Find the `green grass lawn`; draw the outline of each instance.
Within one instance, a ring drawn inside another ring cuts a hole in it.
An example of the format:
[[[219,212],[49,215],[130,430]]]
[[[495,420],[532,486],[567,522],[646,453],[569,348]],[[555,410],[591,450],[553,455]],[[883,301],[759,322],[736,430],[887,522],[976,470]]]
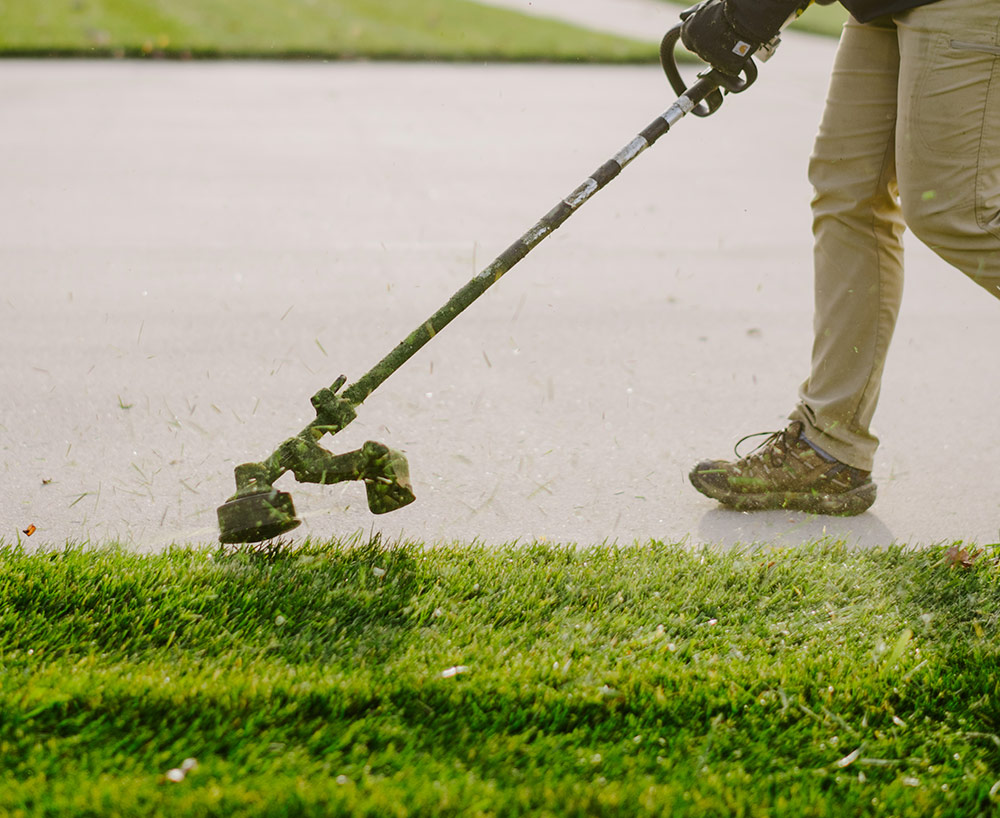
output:
[[[358,541],[230,550],[181,550],[142,557],[115,549],[26,554],[11,546],[0,550],[0,816],[423,815],[962,816],[991,816],[1000,798],[1000,574],[995,556],[928,550],[849,551],[833,545],[722,553],[654,543],[636,547],[475,546],[432,549]]]
[[[17,55],[141,56],[147,54],[174,56],[296,57],[469,60],[653,61],[656,54],[654,46],[458,0],[183,0],[0,0],[0,54]]]

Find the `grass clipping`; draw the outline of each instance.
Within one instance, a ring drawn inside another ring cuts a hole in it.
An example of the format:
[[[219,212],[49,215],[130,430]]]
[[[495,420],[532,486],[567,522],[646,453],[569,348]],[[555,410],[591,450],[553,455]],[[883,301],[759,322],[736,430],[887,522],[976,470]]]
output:
[[[1000,576],[992,554],[959,549],[856,551],[823,545],[787,551],[715,552],[669,546],[576,548],[549,546],[442,548],[309,542],[225,551],[178,550],[152,555],[71,549],[49,554],[0,549],[0,814],[60,815],[721,815],[987,815],[1000,791],[1000,710],[997,648]]]

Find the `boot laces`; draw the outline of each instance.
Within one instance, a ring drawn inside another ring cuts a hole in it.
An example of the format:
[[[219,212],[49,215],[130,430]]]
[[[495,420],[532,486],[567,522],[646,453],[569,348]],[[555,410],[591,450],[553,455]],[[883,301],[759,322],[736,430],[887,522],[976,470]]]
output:
[[[734,453],[739,460],[745,459],[749,462],[762,459],[764,455],[773,450],[776,454],[780,452],[778,460],[782,460],[787,448],[785,442],[786,430],[779,430],[774,432],[760,432],[747,435],[737,441],[734,447]],[[740,455],[739,448],[745,441],[766,436],[765,439],[761,442],[745,456]]]

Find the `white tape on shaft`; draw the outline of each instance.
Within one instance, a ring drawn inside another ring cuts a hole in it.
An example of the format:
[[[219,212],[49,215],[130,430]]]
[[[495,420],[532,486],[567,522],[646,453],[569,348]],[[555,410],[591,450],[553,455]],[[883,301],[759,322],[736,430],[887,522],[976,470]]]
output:
[[[624,167],[649,146],[647,140],[641,136],[637,136],[614,157],[620,166]]]

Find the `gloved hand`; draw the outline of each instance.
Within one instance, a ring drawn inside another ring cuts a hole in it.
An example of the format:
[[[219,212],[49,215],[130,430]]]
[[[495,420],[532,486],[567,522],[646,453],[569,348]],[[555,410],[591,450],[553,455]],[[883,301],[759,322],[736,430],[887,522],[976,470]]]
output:
[[[681,39],[684,46],[720,72],[737,77],[755,51],[761,47],[762,41],[743,31],[732,17],[728,0],[706,0],[698,5],[682,13]]]

